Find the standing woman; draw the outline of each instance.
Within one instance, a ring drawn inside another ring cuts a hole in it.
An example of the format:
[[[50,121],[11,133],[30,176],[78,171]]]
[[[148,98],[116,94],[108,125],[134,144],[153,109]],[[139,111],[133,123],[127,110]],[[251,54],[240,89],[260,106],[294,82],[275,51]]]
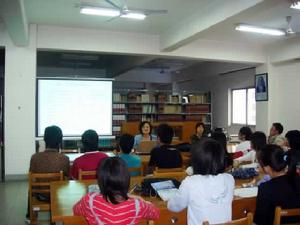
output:
[[[194,134],[190,137],[190,141],[192,145],[193,144],[199,140],[203,137],[206,137],[205,132],[205,124],[202,122],[198,122],[195,127],[195,134]]]
[[[153,140],[156,141],[158,137],[152,134],[151,135],[152,130],[152,126],[150,122],[148,121],[144,121],[140,123],[139,128],[140,134],[136,135],[135,134],[134,141],[134,149],[137,149],[141,141],[149,141]]]

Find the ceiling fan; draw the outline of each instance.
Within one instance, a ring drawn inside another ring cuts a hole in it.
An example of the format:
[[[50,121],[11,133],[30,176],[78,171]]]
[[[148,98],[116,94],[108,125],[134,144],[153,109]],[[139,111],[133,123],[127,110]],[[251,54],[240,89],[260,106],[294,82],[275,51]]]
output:
[[[155,10],[145,9],[129,8],[126,0],[123,0],[123,4],[121,5],[116,4],[113,0],[104,0],[105,2],[111,6],[112,7],[104,7],[100,5],[92,3],[86,3],[82,2],[79,4],[75,5],[75,6],[80,8],[80,13],[85,14],[95,15],[102,16],[110,17],[109,21],[113,20],[120,17],[141,20],[145,19],[146,16],[151,15],[156,15],[165,14],[169,11],[165,10]]]
[[[290,37],[295,36],[300,34],[300,32],[295,31],[293,28],[291,22],[292,24],[292,16],[287,16],[286,18],[287,26],[284,30],[285,33],[287,37]]]
[[[105,0],[105,2],[106,2],[112,6],[112,7],[120,12],[120,15],[116,17],[125,17],[131,14],[133,15],[137,14],[138,15],[142,15],[146,16],[155,14],[158,15],[163,14],[167,14],[168,11],[166,10],[153,10],[145,9],[129,8],[127,2],[127,0],[123,0],[123,4],[121,6],[116,4],[116,3],[111,0]]]

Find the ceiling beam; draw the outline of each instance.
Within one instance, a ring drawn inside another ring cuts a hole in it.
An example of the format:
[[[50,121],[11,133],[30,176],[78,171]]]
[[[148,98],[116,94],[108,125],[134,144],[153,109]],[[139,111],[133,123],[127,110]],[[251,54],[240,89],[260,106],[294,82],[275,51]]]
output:
[[[129,57],[124,58],[121,60],[115,60],[112,62],[111,63],[108,70],[107,71],[107,77],[111,77],[110,78],[118,76],[124,74],[129,71],[133,69],[143,65],[153,60],[156,57],[144,56],[137,57],[135,56],[131,56],[133,57],[127,56]]]
[[[262,0],[249,0],[245,1],[227,0],[219,1],[221,0],[211,0],[207,6],[202,8],[196,13],[187,18],[175,26],[165,31],[160,37],[160,45],[161,51],[168,52],[172,51],[189,43],[199,38],[200,33],[223,21],[244,11],[264,1]]]
[[[0,14],[5,24],[9,34],[13,42],[16,46],[27,46],[29,42],[29,38],[28,25],[27,19],[24,6],[24,0],[0,0]]]

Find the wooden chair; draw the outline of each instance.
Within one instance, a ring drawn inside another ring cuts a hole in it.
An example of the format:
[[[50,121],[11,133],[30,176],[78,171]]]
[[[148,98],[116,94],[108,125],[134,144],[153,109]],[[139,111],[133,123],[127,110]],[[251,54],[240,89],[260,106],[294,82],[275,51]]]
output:
[[[160,215],[159,219],[155,220],[151,220],[147,223],[150,225],[186,225],[187,223],[187,211],[185,210],[175,213],[177,212],[172,212],[165,208],[160,210]]]
[[[84,217],[80,216],[72,216],[64,218],[63,225],[88,225],[88,224]]]
[[[52,181],[63,180],[63,172],[61,171],[57,173],[35,173],[29,172],[29,208],[30,220],[31,224],[38,224],[39,222],[43,223],[47,221],[39,221],[37,220],[38,216],[38,212],[46,211],[50,211],[50,200],[49,202],[45,201],[40,201],[37,197],[37,195],[41,194],[46,196],[50,195],[50,182]],[[49,222],[48,219],[47,222]]]
[[[253,223],[253,215],[252,213],[248,213],[247,215],[248,216],[244,218],[231,221],[230,222],[217,224],[218,225],[252,225]],[[205,221],[207,222],[203,222],[203,225],[210,225],[209,222]]]
[[[139,167],[129,167],[128,169],[129,173],[134,172],[136,172],[140,174],[137,176],[143,176],[143,167],[141,166]]]
[[[95,169],[94,171],[85,171],[80,169],[79,172],[78,178],[81,182],[81,180],[92,179],[96,179],[96,173]]]
[[[185,171],[184,168],[180,167],[176,168],[160,168],[156,167],[154,171],[156,173],[161,173],[176,172],[183,172]]]
[[[285,217],[300,216],[300,208],[286,209],[282,209],[281,207],[277,206],[275,210],[274,223],[272,224],[276,225],[280,225],[281,223],[281,217]],[[296,224],[300,224],[299,222]]]
[[[232,202],[232,218],[233,220],[240,219],[246,217],[248,213],[252,213],[253,214],[255,213],[256,205],[256,197],[249,197],[251,198],[246,198],[234,199]]]

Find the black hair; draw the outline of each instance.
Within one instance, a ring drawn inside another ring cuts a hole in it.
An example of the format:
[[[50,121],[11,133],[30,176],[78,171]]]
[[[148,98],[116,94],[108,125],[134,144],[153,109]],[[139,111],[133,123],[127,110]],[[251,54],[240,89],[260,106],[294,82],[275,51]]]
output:
[[[49,126],[45,128],[44,135],[44,140],[47,148],[59,149],[62,143],[62,138],[63,136],[62,131],[58,126],[52,125],[54,126]]]
[[[118,157],[109,157],[102,160],[99,165],[97,169],[97,178],[100,191],[104,198],[107,202],[111,202],[113,204],[117,204],[128,199],[127,193],[128,193],[130,182],[130,177],[126,163],[122,159]]]
[[[300,131],[298,130],[291,130],[287,132],[285,136],[288,141],[289,145],[291,149],[300,150]]]
[[[280,146],[271,144],[267,144],[260,152],[260,163],[262,167],[268,166],[274,170],[274,171],[279,172],[285,169],[289,162],[288,156],[283,150]]]
[[[82,138],[81,138],[83,146],[84,152],[97,151],[98,149],[98,142],[99,138],[98,135],[95,130],[93,130],[89,129],[91,130],[87,130],[82,134]]]
[[[284,128],[283,127],[281,123],[275,122],[277,123],[273,123],[272,126],[274,126],[274,127],[278,132],[280,135],[282,133]]]
[[[196,122],[195,128],[195,132],[197,132],[197,128],[201,126],[203,127],[203,135],[205,133],[206,129],[205,124],[202,122],[198,122],[197,124]]]
[[[119,145],[123,153],[128,154],[130,153],[133,147],[134,143],[134,137],[132,135],[128,134],[124,134],[120,137],[119,144]]]
[[[220,144],[223,148],[225,153],[224,160],[225,158],[225,167],[231,166],[233,164],[233,160],[230,154],[228,153],[227,148],[227,139],[225,134],[221,131],[215,131],[211,133],[210,137],[220,143]]]
[[[207,175],[217,175],[224,172],[225,170],[225,165],[224,161],[225,156],[225,152],[223,148],[220,143],[213,139],[209,138],[202,138],[201,140],[192,145],[191,152],[191,165],[193,168],[194,174]]]
[[[239,134],[245,136],[245,140],[250,140],[250,138],[252,134],[252,132],[250,128],[248,127],[242,127],[241,129],[240,127]]]
[[[263,132],[257,131],[252,134],[250,139],[252,147],[255,151],[259,151],[263,148],[264,148],[267,143],[267,139],[266,136]]]
[[[142,131],[143,126],[146,124],[148,124],[150,128],[150,130],[149,134],[151,134],[152,130],[152,126],[150,122],[148,121],[144,121],[140,123],[139,128],[140,134],[143,134]]]
[[[167,124],[160,124],[157,128],[157,136],[158,136],[160,141],[164,144],[170,144],[172,141],[173,135],[174,137],[174,132],[172,127]]]

